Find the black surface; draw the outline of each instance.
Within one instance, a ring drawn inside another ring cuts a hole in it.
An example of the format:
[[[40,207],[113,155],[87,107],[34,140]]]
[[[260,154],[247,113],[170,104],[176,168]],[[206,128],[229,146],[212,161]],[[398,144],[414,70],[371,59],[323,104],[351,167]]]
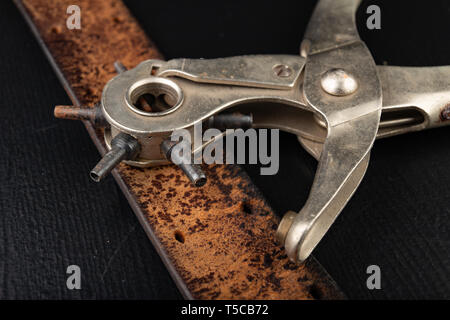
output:
[[[1,87],[0,112],[0,247],[0,299],[58,299],[127,298],[132,299],[155,298],[180,298],[179,293],[124,197],[111,177],[99,185],[91,181],[88,173],[98,160],[99,156],[82,123],[53,119],[52,109],[55,104],[71,103],[34,38],[14,5],[8,1],[0,1],[0,41],[1,45],[0,80]],[[70,291],[66,287],[66,268],[73,263],[81,268],[82,289]]]
[[[179,296],[160,261],[111,177],[100,186],[90,182],[87,173],[99,157],[81,124],[54,120],[51,113],[52,106],[69,102],[35,41],[10,2],[0,2],[0,34],[1,52],[0,75],[1,90],[0,145],[2,152],[0,167],[0,298],[166,298]],[[448,169],[450,157],[450,127],[376,142],[367,174],[357,192],[315,252],[316,256],[350,298],[450,298],[449,270],[450,250],[449,228],[450,176]],[[241,54],[276,53],[297,54],[300,41],[315,1],[260,1],[252,4],[240,1],[205,2],[201,4],[128,0],[127,4],[167,58],[180,57],[209,58]],[[450,45],[447,38],[450,25],[450,2],[440,1],[365,1],[358,13],[360,32],[379,64],[426,66],[450,64]],[[259,176],[256,166],[245,167],[278,213],[301,208],[313,178],[316,162],[301,149],[293,136],[281,134],[280,173],[271,177]],[[77,292],[67,291],[65,268],[70,264],[79,264],[83,274],[83,289]],[[365,28],[365,7],[375,2],[382,8],[382,30],[370,31]],[[380,265],[382,274],[382,290],[370,291],[366,288],[366,267],[372,264]]]

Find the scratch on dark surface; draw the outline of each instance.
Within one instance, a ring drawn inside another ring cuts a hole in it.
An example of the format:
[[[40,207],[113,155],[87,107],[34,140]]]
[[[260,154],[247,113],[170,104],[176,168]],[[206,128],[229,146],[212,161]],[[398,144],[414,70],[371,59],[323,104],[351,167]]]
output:
[[[60,125],[58,124],[52,124],[38,128],[34,130],[35,133],[39,132],[43,132],[57,127]]]
[[[132,233],[134,233],[134,232],[139,224],[136,222],[134,225],[126,235],[122,241],[120,242],[118,246],[109,259],[107,264],[104,270],[101,275],[101,279],[102,283],[104,281],[104,277],[106,274],[114,258],[119,252],[122,248],[123,246],[129,238]]]

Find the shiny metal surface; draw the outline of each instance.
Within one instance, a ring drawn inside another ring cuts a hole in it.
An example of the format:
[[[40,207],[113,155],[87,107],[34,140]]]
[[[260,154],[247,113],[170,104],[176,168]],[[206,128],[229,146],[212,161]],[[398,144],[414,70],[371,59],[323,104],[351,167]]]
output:
[[[354,76],[342,69],[331,69],[324,73],[321,78],[321,85],[323,90],[327,93],[331,95],[338,96],[346,96],[355,93],[358,87],[358,84]]]
[[[296,214],[290,211],[280,223],[277,236],[292,261],[301,262],[306,259],[333,223],[360,183],[368,166],[370,151],[376,139],[450,124],[448,120],[450,97],[450,67],[412,68],[376,66],[367,46],[360,40],[355,23],[355,16],[360,0],[321,0],[317,4],[301,46],[301,56],[277,55],[255,55],[207,60],[177,59],[168,61],[148,60],[110,80],[104,88],[101,101],[103,115],[111,128],[104,131],[107,145],[119,134],[126,134],[135,138],[140,147],[140,152],[129,164],[140,166],[160,165],[167,163],[166,155],[161,150],[161,146],[173,132],[179,129],[193,130],[195,124],[211,122],[214,116],[228,109],[252,115],[253,128],[277,128],[298,135],[300,143],[320,162],[306,205]],[[145,93],[160,98],[170,107],[163,111],[138,109],[138,101]],[[210,142],[205,142],[194,154]]]

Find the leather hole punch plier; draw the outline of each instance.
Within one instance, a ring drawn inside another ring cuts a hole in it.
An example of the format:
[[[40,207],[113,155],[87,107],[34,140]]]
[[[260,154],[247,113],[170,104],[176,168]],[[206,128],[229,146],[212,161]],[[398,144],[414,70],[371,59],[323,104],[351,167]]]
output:
[[[369,50],[359,37],[354,18],[361,0],[321,0],[317,4],[301,46],[301,56],[281,55],[255,55],[206,60],[176,59],[168,61],[149,60],[128,71],[118,63],[115,69],[120,73],[105,85],[100,104],[93,108],[55,107],[55,115],[61,118],[88,119],[100,126],[105,126],[105,140],[110,150],[91,173],[92,178],[98,181],[122,161],[141,167],[164,165],[170,162],[169,152],[173,146],[167,138],[179,128],[191,130],[196,124],[209,122],[258,128],[277,128],[297,135],[301,144],[319,163],[309,197],[299,213],[288,212],[279,224],[277,238],[293,261],[302,262],[307,258],[330,227],[357,188],[367,169],[371,149],[376,139],[450,124],[450,66],[436,67],[397,67],[376,65]],[[198,166],[187,164],[181,167],[196,186],[204,185],[206,177]],[[251,117],[243,115],[231,117],[220,112],[228,109],[248,111],[251,103]],[[150,102],[142,97],[150,94],[155,98]],[[146,107],[155,108],[152,112],[146,111]]]

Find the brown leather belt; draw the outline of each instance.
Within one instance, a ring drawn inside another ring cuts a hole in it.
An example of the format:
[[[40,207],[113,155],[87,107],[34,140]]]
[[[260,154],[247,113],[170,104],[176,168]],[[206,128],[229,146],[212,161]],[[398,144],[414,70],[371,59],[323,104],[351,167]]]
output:
[[[205,187],[195,189],[177,167],[171,166],[149,169],[133,168],[123,164],[112,173],[124,193],[151,241],[156,248],[182,294],[189,299],[335,299],[344,297],[334,282],[314,258],[309,259],[304,265],[298,266],[290,262],[284,252],[273,240],[279,219],[239,165],[212,165],[205,169],[210,178]],[[90,1],[78,0],[77,5],[82,9],[82,30],[68,30],[66,26],[66,9],[74,1],[58,0],[16,0],[18,5],[45,51],[67,92],[75,105],[93,104],[98,101],[105,83],[115,75],[113,63],[118,60],[130,69],[143,60],[162,57],[123,3],[118,0]],[[93,128],[90,122],[84,123],[100,153],[104,154],[106,150],[101,133]]]

